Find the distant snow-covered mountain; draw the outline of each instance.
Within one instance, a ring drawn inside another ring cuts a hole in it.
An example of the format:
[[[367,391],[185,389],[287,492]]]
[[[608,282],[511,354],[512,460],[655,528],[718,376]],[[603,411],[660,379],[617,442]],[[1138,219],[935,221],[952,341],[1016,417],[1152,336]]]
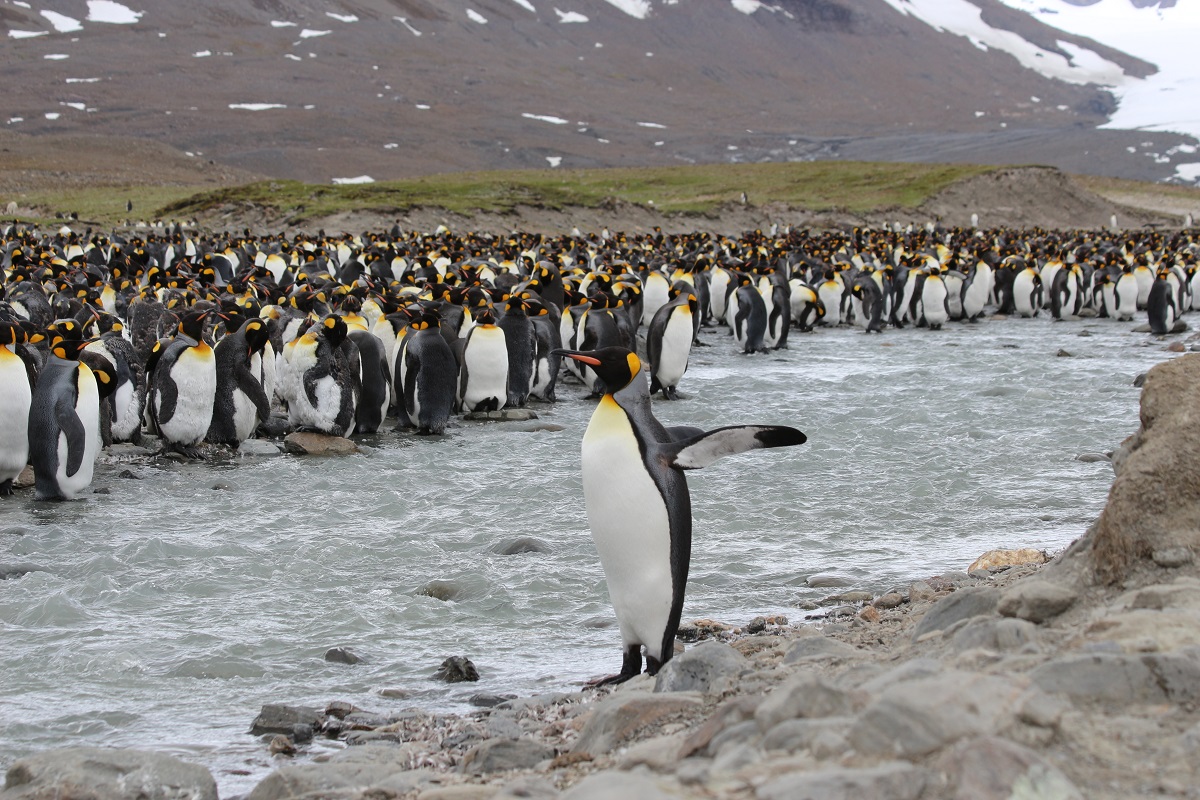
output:
[[[0,129],[29,135],[95,133],[156,139],[200,158],[269,175],[321,181],[379,179],[466,169],[591,167],[836,158],[1054,164],[1070,170],[1149,179],[1200,179],[1200,165],[1188,163],[1200,131],[1195,73],[1185,41],[1196,33],[1196,4],[1134,0],[639,0],[215,0],[193,5],[161,0],[0,0],[0,61],[7,79]]]

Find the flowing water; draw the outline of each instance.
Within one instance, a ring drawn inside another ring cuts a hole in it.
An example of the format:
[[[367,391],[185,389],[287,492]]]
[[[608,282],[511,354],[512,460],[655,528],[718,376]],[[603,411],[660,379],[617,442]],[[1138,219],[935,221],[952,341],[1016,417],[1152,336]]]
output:
[[[263,744],[246,732],[263,702],[322,705],[336,699],[384,713],[413,705],[441,711],[467,711],[466,697],[477,691],[532,693],[575,689],[586,678],[617,671],[621,647],[582,507],[578,446],[592,408],[578,384],[567,384],[557,405],[534,408],[559,430],[531,430],[529,424],[460,424],[442,439],[388,433],[371,440],[366,454],[337,459],[262,458],[226,463],[132,466],[140,480],[120,478],[121,465],[99,470],[96,486],[110,492],[67,504],[40,504],[23,495],[0,503],[0,620],[0,768],[43,748],[88,744],[152,749],[181,756],[212,769],[224,796],[245,793],[273,767]],[[1110,464],[1078,462],[1079,453],[1110,450],[1137,428],[1136,375],[1171,355],[1158,343],[1107,320],[1059,323],[1014,319],[871,336],[845,329],[794,336],[790,351],[743,357],[723,330],[706,332],[680,388],[683,402],[654,401],[664,422],[711,427],[738,422],[793,424],[810,437],[800,448],[739,455],[689,474],[695,519],[693,563],[684,620],[706,617],[739,624],[766,612],[802,619],[798,604],[831,592],[805,586],[815,572],[845,575],[849,585],[875,590],[965,566],[988,548],[1028,546],[1059,550],[1081,534],[1102,508],[1112,476]],[[477,685],[448,687],[430,679],[443,657],[470,656],[483,676]],[[541,539],[547,551],[500,556],[496,547],[523,535]],[[365,658],[353,666],[325,662],[323,653],[346,645]],[[449,601],[420,592],[431,580],[456,593]],[[407,700],[383,695],[383,689],[405,690]]]

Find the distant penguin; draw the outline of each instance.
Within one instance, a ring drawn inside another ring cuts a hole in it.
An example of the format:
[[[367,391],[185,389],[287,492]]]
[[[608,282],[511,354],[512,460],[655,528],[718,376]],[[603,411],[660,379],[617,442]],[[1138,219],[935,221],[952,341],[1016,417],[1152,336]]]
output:
[[[883,331],[884,325],[884,311],[885,303],[883,294],[877,283],[872,278],[860,278],[853,283],[851,290],[852,297],[862,306],[856,313],[856,320],[866,333],[874,332],[879,333]]]
[[[643,279],[643,289],[642,324],[646,325],[650,324],[658,310],[670,301],[670,281],[661,271],[654,269],[648,271]]]
[[[653,416],[644,367],[633,351],[617,347],[592,352],[562,351],[565,357],[581,361],[597,372],[608,391],[599,402],[582,440],[583,487],[589,525],[598,551],[623,642],[621,672],[596,683],[620,683],[641,673],[645,647],[646,672],[653,675],[672,657],[684,599],[691,552],[692,517],[690,499],[683,470],[705,467],[721,456],[758,449],[802,444],[807,438],[797,429],[779,426],[732,426],[677,438]]]
[[[980,259],[968,273],[963,283],[961,298],[964,319],[974,323],[983,315],[989,297],[992,281],[992,269],[987,263]]]
[[[464,343],[459,371],[458,397],[461,409],[468,413],[500,410],[506,406],[508,394],[508,356],[504,331],[496,325],[493,312],[486,307],[475,313],[475,324],[468,333]]]
[[[255,374],[251,367],[253,356],[261,351],[268,342],[268,332],[265,320],[255,318],[244,322],[220,340],[213,349],[217,372],[217,380],[212,417],[206,438],[210,443],[227,445],[235,448],[252,436],[258,425],[270,417],[270,400],[262,384],[260,375]]]
[[[513,295],[506,301],[503,315],[496,324],[504,331],[506,346],[508,350],[508,367],[509,385],[507,405],[514,407],[523,407],[527,402],[532,385],[536,340],[533,325],[527,314],[524,301],[520,297]]]
[[[79,362],[79,357],[88,343],[83,340],[64,339],[58,336],[51,339],[50,353],[32,393],[28,422],[29,457],[35,476],[35,497],[40,500],[73,500],[91,484],[95,460],[100,448],[100,398],[97,377],[88,366]]]
[[[148,407],[152,424],[162,438],[165,449],[177,451],[191,458],[202,458],[197,446],[207,434],[212,418],[217,383],[216,362],[212,349],[203,339],[204,325],[209,315],[209,311],[190,311],[184,315],[173,340],[159,340],[154,346],[147,364],[148,382]]]
[[[1043,305],[1043,283],[1040,274],[1031,267],[1027,266],[1014,277],[1012,284],[1012,298],[1015,312],[1022,317],[1036,317]]]
[[[923,317],[930,330],[940,330],[945,322],[949,320],[950,316],[947,287],[938,267],[930,267],[922,286],[920,303]]]
[[[790,286],[791,318],[794,326],[803,332],[811,332],[814,327],[825,315],[825,308],[817,293],[811,286],[796,279],[791,279]]]
[[[1167,279],[1168,270],[1158,270],[1147,299],[1147,312],[1151,333],[1155,335],[1165,335],[1171,333],[1177,314],[1175,297],[1170,283]]]
[[[736,289],[737,311],[733,321],[733,329],[736,340],[742,347],[742,351],[747,354],[768,352],[764,342],[767,324],[767,312],[763,298],[755,286],[748,282]]]
[[[694,336],[694,321],[699,312],[698,299],[695,294],[680,295],[660,308],[650,323],[647,334],[647,352],[650,365],[651,395],[661,390],[664,397],[669,400],[678,399],[677,386],[686,371]]]
[[[532,297],[527,303],[534,332],[534,361],[532,369],[530,396],[546,402],[555,402],[557,381],[562,359],[555,351],[562,348],[560,321],[556,316],[558,310]]]
[[[817,287],[818,295],[827,312],[822,320],[822,324],[830,326],[838,326],[842,320],[841,305],[845,289],[844,283],[833,270],[828,270],[825,277]]]
[[[32,391],[25,363],[15,352],[15,347],[27,341],[27,334],[18,323],[7,322],[0,324],[0,409],[4,409],[0,421],[0,496],[12,495],[12,482],[24,469],[28,463],[29,449],[29,414],[31,405]]]
[[[335,314],[329,314],[296,340],[290,352],[291,395],[288,400],[290,422],[299,428],[342,437],[349,435],[354,426],[357,399],[354,393],[355,380],[345,351],[341,347],[349,332],[344,320]]]
[[[444,432],[454,405],[457,388],[458,366],[450,346],[440,332],[440,320],[436,314],[425,312],[412,324],[403,344],[402,396],[408,418],[421,435],[440,435]]]
[[[1114,301],[1112,314],[1114,318],[1120,321],[1132,320],[1138,307],[1139,287],[1138,281],[1132,272],[1132,268],[1127,265],[1116,279],[1114,293]]]

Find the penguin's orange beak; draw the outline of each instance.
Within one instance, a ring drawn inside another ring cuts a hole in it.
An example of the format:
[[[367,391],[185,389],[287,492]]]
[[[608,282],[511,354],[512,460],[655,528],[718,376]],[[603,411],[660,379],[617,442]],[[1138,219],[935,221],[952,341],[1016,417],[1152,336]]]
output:
[[[573,351],[556,349],[550,352],[553,354],[564,356],[589,365],[595,367],[600,365],[600,360],[594,357],[585,355],[581,353]]]

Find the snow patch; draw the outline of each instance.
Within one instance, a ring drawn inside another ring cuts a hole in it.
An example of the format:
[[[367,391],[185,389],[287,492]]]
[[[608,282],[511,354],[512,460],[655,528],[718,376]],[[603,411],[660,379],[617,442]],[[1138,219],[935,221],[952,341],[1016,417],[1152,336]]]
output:
[[[477,12],[469,8],[465,10],[468,18],[473,21],[480,24],[487,24],[487,19]]]
[[[367,184],[374,183],[375,181],[372,177],[365,175],[348,178],[333,178],[332,183],[336,185]]]
[[[86,111],[86,104],[78,102],[60,102],[60,106],[61,105],[72,108],[76,110],[82,111]]]
[[[398,143],[388,143],[383,145],[384,149],[396,149],[399,147]]]
[[[289,21],[272,20],[270,23],[271,26],[275,28],[296,27],[297,23]]]
[[[553,11],[558,15],[560,23],[584,23],[589,21],[588,17],[577,12],[563,12],[556,7]]]
[[[408,22],[407,18],[397,16],[392,18],[403,25],[416,36],[421,36],[422,32],[415,28]]]
[[[344,23],[353,23],[359,21],[358,17],[352,14],[340,14],[332,12],[325,12],[327,16]]]
[[[48,35],[49,31],[33,31],[9,30],[8,34],[10,38],[19,39],[31,38]]]
[[[752,14],[760,8],[763,4],[758,0],[732,0],[732,4],[735,9],[743,13],[748,15]]]
[[[532,13],[536,13],[535,7],[527,0],[514,0],[517,4],[524,8]]]
[[[522,113],[522,117],[529,119],[546,122],[558,125],[567,124],[569,120],[558,117],[543,115],[537,115],[529,113]]]
[[[69,58],[69,54],[47,54],[42,57],[47,60],[65,60]]]
[[[1174,178],[1191,183],[1200,183],[1200,163],[1177,164]]]
[[[323,30],[303,29],[300,34],[300,39],[319,37],[331,34],[332,30]]]
[[[45,118],[49,120],[56,120],[60,118],[60,113],[56,112],[48,112],[44,114]]]
[[[136,12],[123,4],[109,0],[87,0],[89,12],[86,18],[89,21],[113,24],[132,24],[137,23],[145,12]]]
[[[62,33],[81,31],[83,27],[77,19],[53,11],[43,10],[40,14],[47,19],[55,30]]]
[[[193,54],[193,57],[200,58],[204,57],[208,57],[212,55],[212,51],[208,50],[202,50],[204,51],[199,51]]]
[[[301,57],[294,54],[289,53],[285,54],[285,58],[297,61],[304,61]]]
[[[431,106],[427,104],[416,104],[415,107],[420,110],[430,110]]]
[[[25,121],[23,117],[12,117],[8,119],[8,124],[12,124],[21,122]]]
[[[276,109],[284,109],[288,107],[283,104],[257,103],[242,103],[238,104],[229,104],[229,109],[241,110],[258,111]]]
[[[667,126],[662,124],[650,122],[636,122],[637,126],[648,128],[662,129],[666,129]]]
[[[66,78],[64,82],[70,84],[77,83],[96,83],[100,81],[100,78]]]
[[[549,163],[550,167],[553,168],[559,167],[562,161],[563,160],[561,156],[549,156],[545,158]]]
[[[644,19],[650,14],[652,9],[649,0],[605,0],[611,5],[617,8],[627,14],[638,19]]]

